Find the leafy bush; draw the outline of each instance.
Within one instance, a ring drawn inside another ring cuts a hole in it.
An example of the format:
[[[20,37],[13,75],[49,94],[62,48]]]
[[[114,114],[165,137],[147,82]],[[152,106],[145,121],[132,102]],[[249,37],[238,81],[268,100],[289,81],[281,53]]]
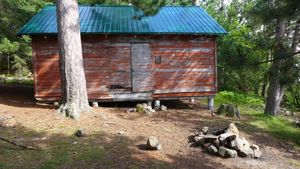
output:
[[[0,39],[0,55],[6,59],[1,61],[7,64],[8,64],[6,68],[9,72],[13,72],[15,75],[20,77],[25,75],[29,73],[30,72],[31,62],[31,49],[28,45],[30,41],[29,37],[24,37],[17,40],[19,41],[10,41],[9,39],[5,38]]]
[[[263,99],[256,96],[249,95],[240,93],[236,93],[231,91],[222,91],[221,93],[220,91],[216,97],[216,102],[219,103],[226,103],[241,104],[245,104],[256,105],[260,106],[264,105],[264,103]]]
[[[21,77],[23,78],[18,77],[14,77],[0,76],[0,83],[8,84],[21,85],[25,85],[32,86],[33,84],[33,77],[32,79],[31,74],[29,74],[28,77]]]
[[[297,83],[289,87],[285,93],[283,102],[284,106],[288,108],[293,111],[299,111],[300,109],[300,83]]]

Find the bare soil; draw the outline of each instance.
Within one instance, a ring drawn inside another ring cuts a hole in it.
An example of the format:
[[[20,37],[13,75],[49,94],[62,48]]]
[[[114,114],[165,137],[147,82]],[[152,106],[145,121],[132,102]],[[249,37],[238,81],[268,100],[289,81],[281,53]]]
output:
[[[55,105],[37,105],[33,98],[33,89],[29,87],[0,85],[0,137],[5,137],[23,144],[38,146],[42,149],[37,151],[24,150],[0,141],[0,168],[99,168],[184,168],[188,169],[199,168],[216,168],[273,169],[277,168],[284,169],[299,168],[299,152],[290,145],[270,136],[262,130],[254,127],[248,123],[249,119],[245,118],[241,120],[223,117],[214,117],[199,103],[192,104],[187,101],[167,101],[161,103],[168,107],[168,111],[155,113],[151,116],[140,113],[126,113],[127,108],[134,107],[135,102],[115,103],[102,103],[100,108],[94,108],[91,112],[82,114],[80,121],[76,121],[64,117],[57,113]],[[188,139],[191,134],[204,126],[208,126],[212,129],[224,128],[231,122],[235,122],[241,132],[250,142],[259,145],[263,154],[260,159],[252,159],[242,158],[226,159],[208,154],[200,148],[191,146]],[[158,151],[145,151],[145,144],[148,136],[155,136],[161,141],[162,149]],[[76,130],[81,128],[87,132],[87,137],[79,138],[72,136]]]

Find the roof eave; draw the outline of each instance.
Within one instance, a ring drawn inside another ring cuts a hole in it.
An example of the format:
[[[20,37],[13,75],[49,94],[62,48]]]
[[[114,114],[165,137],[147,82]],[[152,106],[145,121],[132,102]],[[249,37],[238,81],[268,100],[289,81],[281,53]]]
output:
[[[228,34],[227,32],[215,33],[203,33],[179,32],[153,32],[155,33],[151,32],[81,32],[81,35],[196,35],[200,36],[198,35],[206,36],[204,35],[220,36]],[[22,33],[20,32],[16,34],[19,36],[25,35],[34,36],[42,36],[53,35],[57,35],[57,33],[51,33],[53,32],[45,33]]]

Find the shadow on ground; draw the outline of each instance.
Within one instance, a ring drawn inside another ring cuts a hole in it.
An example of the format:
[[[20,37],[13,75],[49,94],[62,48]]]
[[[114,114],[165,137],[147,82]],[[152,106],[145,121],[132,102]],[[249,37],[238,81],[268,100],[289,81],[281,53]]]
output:
[[[113,136],[101,132],[87,135],[88,136],[79,138],[74,136],[69,136],[60,134],[50,135],[50,136],[45,133],[28,130],[22,126],[17,125],[12,128],[8,127],[1,127],[1,136],[18,142],[22,144],[42,147],[40,150],[26,150],[7,143],[0,141],[0,169],[9,168],[19,169],[28,168],[41,168],[45,169],[56,168],[114,168],[118,169],[133,168],[185,168],[189,169],[196,168],[224,168],[224,166],[204,159],[200,160],[194,154],[186,155],[168,155],[169,160],[163,161],[159,159],[159,151],[148,151],[144,149],[140,149],[140,145],[136,144],[136,140],[132,140],[124,136],[117,135]]]
[[[140,141],[147,138],[137,138],[134,140],[123,135],[118,135],[104,132],[92,133],[83,138],[78,138],[74,136],[59,134],[49,135],[46,129],[42,132],[34,131],[19,124],[17,124],[12,127],[0,127],[0,136],[17,141],[23,144],[37,145],[43,148],[37,151],[25,150],[0,141],[0,168],[67,168],[170,168],[225,168],[227,167],[201,156],[205,155],[199,149],[188,151],[188,154],[179,153],[167,154],[168,158],[161,158],[160,151],[146,151]],[[275,138],[269,134],[276,134],[276,131],[270,132],[260,128],[250,123],[252,117],[242,117],[242,120],[218,116],[213,118],[210,113],[204,109],[207,105],[193,104],[182,101],[165,101],[161,102],[169,108],[169,111],[156,113],[146,119],[144,114],[135,113],[131,114],[124,113],[130,107],[134,107],[137,102],[109,103],[101,103],[97,116],[101,116],[101,110],[109,113],[105,115],[113,114],[122,119],[130,120],[131,122],[150,121],[150,127],[157,122],[159,127],[170,127],[165,123],[170,123],[181,128],[185,128],[191,132],[199,130],[202,126],[207,126],[211,129],[218,129],[226,127],[231,122],[235,122],[238,128],[247,135],[250,140],[264,148],[265,146],[272,147],[279,151],[287,152],[291,150],[296,152],[293,156],[289,156],[288,158],[300,160],[300,158],[292,145],[287,141],[283,141]],[[0,84],[0,104],[18,107],[28,107],[33,109],[25,111],[32,111],[36,108],[43,108],[37,110],[35,118],[30,120],[39,120],[40,116],[48,115],[55,107],[51,106],[38,106],[34,104],[33,93],[33,88],[2,86]],[[287,134],[295,143],[292,136],[300,132],[298,131]],[[265,152],[264,157],[271,159],[273,154],[269,154]],[[98,120],[96,117],[90,117],[94,122]],[[149,126],[144,126],[145,129],[149,129]],[[55,121],[55,117],[50,117]],[[174,135],[172,130],[170,135]],[[185,136],[181,135],[184,140]]]

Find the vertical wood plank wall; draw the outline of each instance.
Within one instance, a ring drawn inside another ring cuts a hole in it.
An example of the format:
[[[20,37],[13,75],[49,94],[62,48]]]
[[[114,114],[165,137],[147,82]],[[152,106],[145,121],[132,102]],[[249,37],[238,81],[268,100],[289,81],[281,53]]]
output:
[[[154,64],[153,59],[151,55],[151,49],[149,43],[132,43],[131,46],[131,55],[132,75],[132,91],[135,92],[146,92],[153,91],[154,89],[154,76],[153,72]]]
[[[215,65],[216,61],[216,36],[173,36],[169,35],[161,36],[122,36],[110,35],[106,36],[102,35],[83,35],[82,40],[85,74],[86,72],[87,87],[89,99],[94,100],[108,100],[112,99],[112,93],[132,93],[133,84],[131,80],[136,80],[136,86],[141,78],[145,83],[149,84],[145,90],[153,92],[152,98],[190,97],[203,96],[210,96],[216,94],[216,69]],[[58,100],[60,97],[60,85],[59,60],[57,40],[55,36],[33,36],[32,39],[34,74],[35,80],[34,84],[35,88],[35,98],[38,100]],[[147,76],[143,77],[133,77],[132,69],[138,69],[138,67],[132,67],[132,63],[139,63],[141,61],[131,59],[140,59],[137,57],[131,57],[132,53],[132,46],[135,44],[143,44],[150,47],[151,53],[149,64],[139,64],[141,71],[147,72]],[[155,62],[159,57],[161,62]],[[137,90],[137,92],[143,92],[143,90]]]

